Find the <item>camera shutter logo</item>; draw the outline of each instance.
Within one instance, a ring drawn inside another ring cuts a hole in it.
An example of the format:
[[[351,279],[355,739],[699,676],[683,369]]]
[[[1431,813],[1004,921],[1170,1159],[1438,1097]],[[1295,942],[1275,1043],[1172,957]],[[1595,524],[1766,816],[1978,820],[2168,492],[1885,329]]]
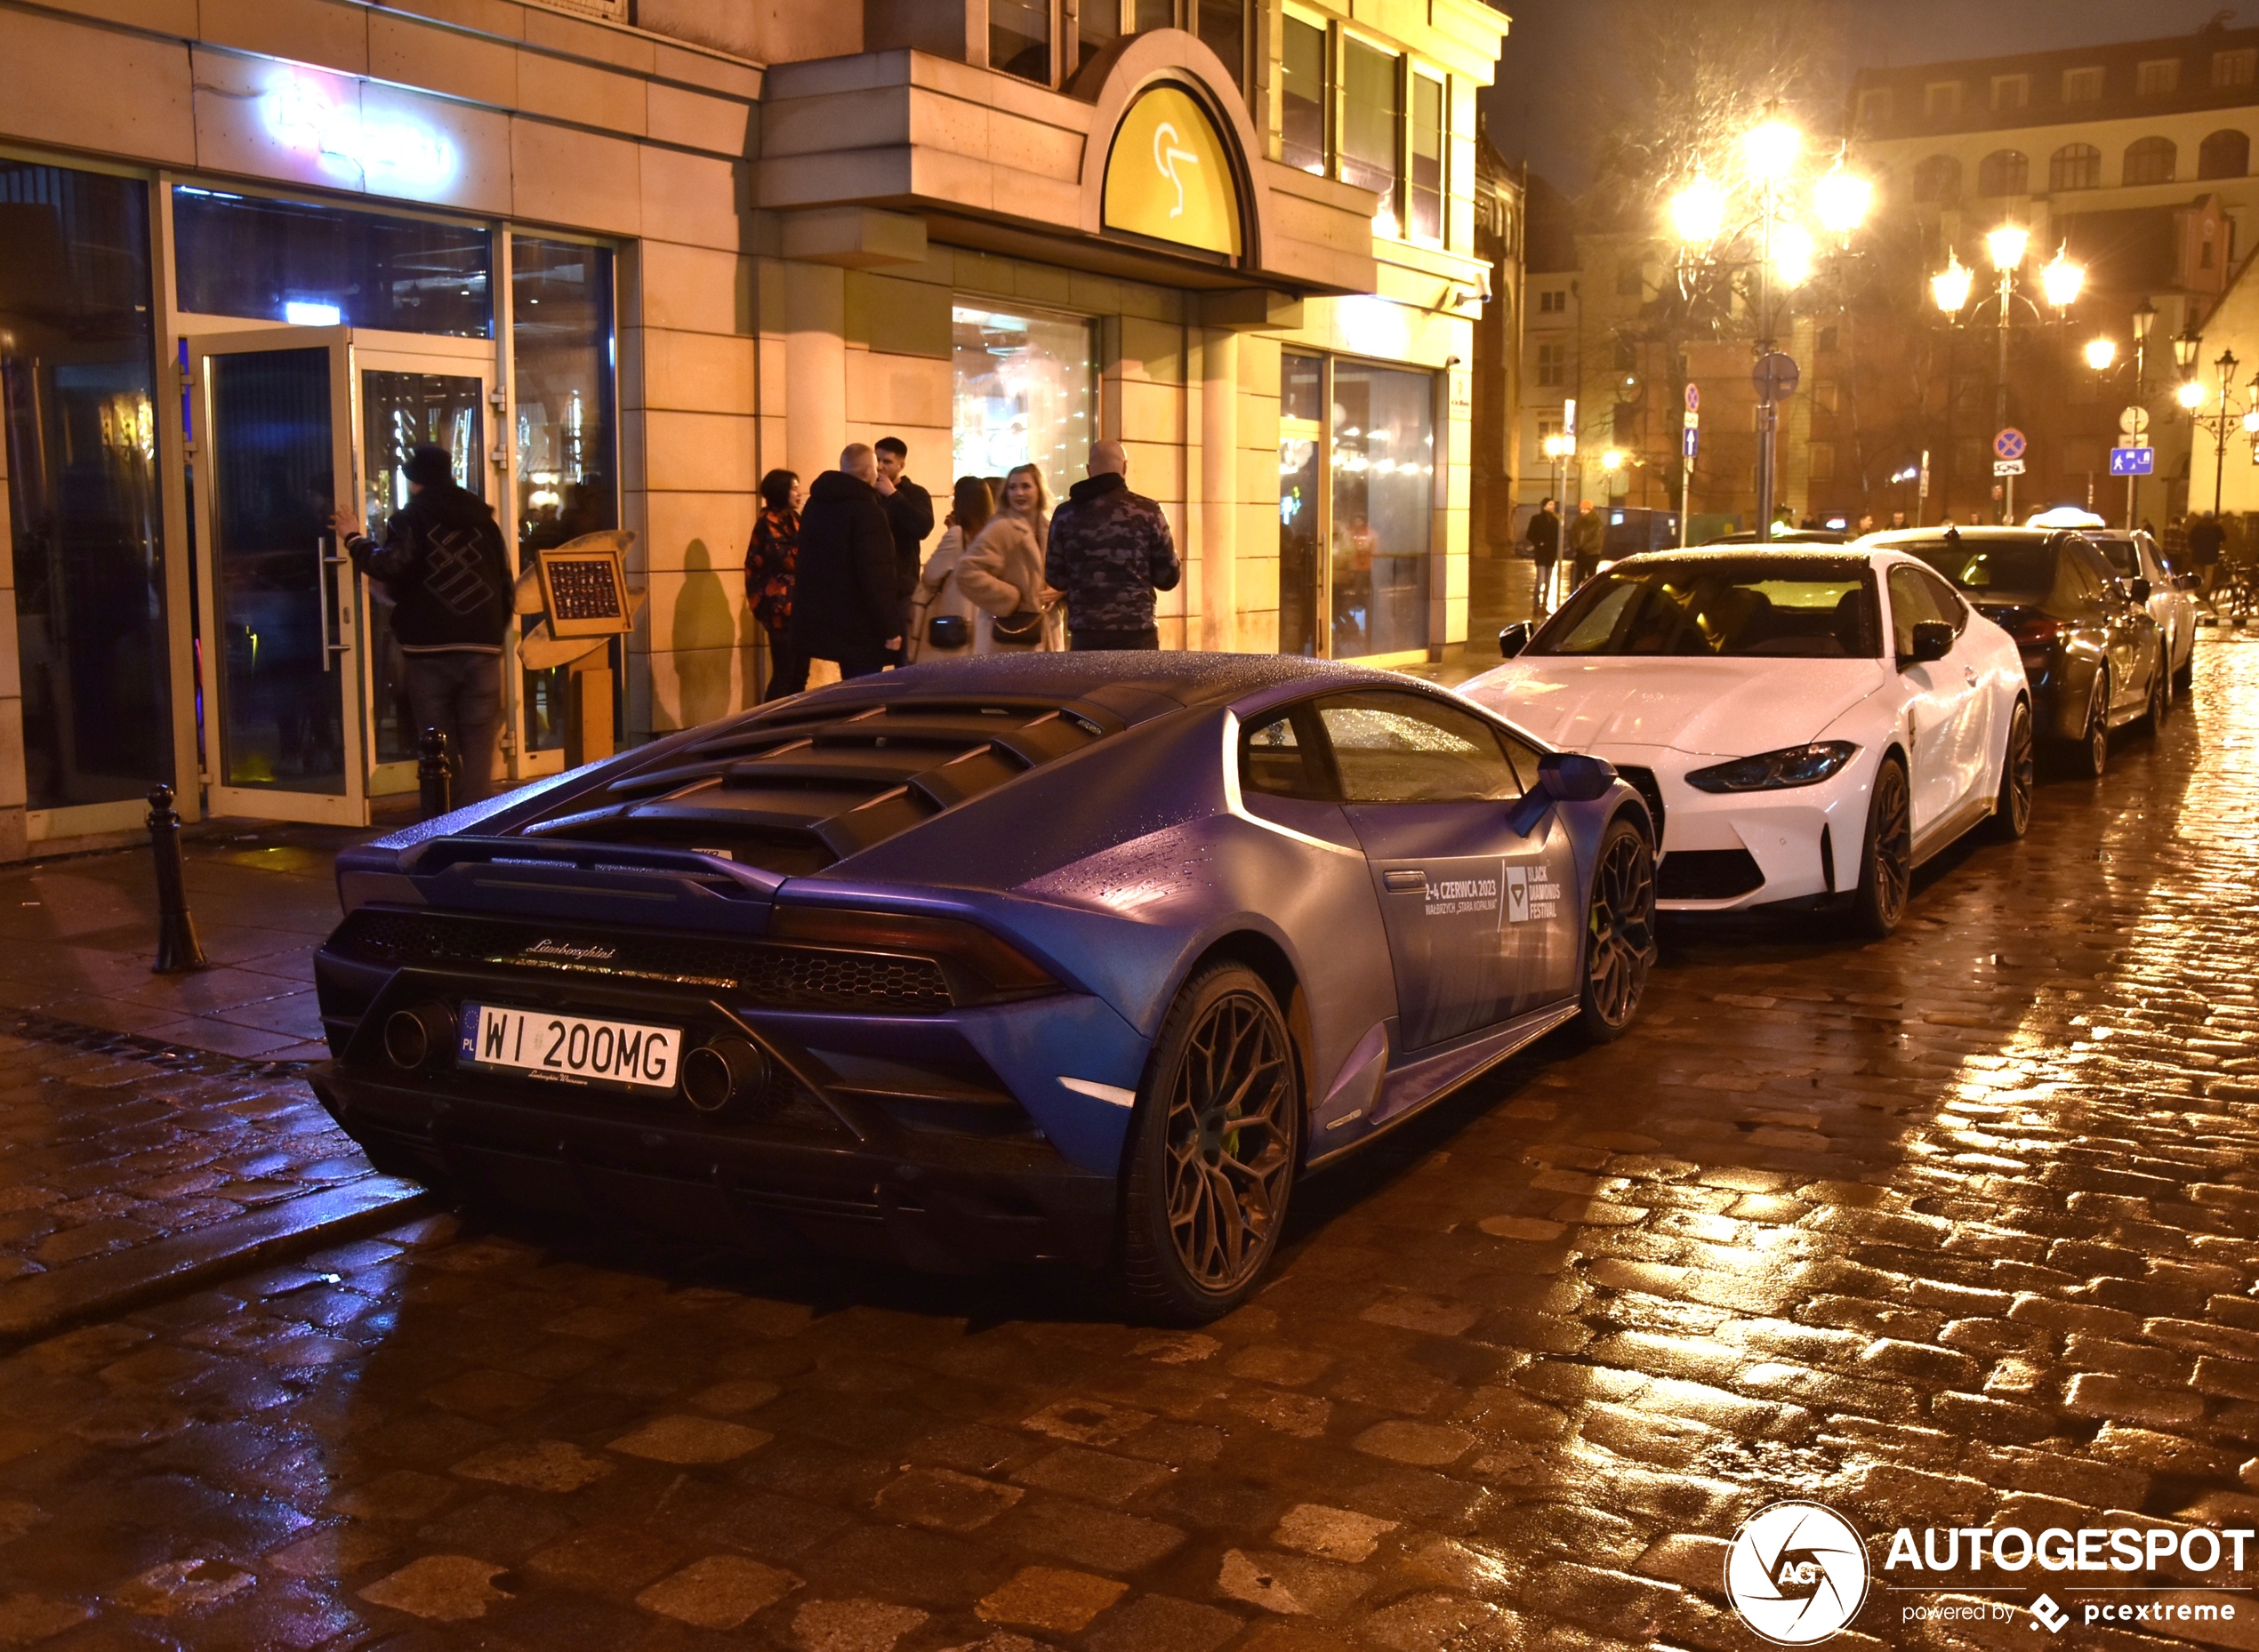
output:
[[[1840,1515],[1819,1504],[1790,1500],[1767,1506],[1743,1524],[1729,1545],[1724,1569],[1725,1590],[1738,1615],[1758,1635],[1779,1645],[1805,1646],[1828,1640],[1850,1624],[1864,1602],[1869,1582],[1868,1556],[1861,1536]]]

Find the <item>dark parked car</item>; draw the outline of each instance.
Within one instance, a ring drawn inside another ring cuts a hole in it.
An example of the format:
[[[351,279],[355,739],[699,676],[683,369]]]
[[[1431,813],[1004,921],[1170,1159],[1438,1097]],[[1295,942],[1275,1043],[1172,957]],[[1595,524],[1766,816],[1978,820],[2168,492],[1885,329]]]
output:
[[[1113,1268],[1149,1312],[1186,1320],[1221,1313],[1252,1288],[1274,1247],[1296,1176],[1394,1126],[1559,1024],[1612,1039],[1631,1021],[1653,955],[1653,825],[1641,797],[1596,758],[1556,754],[1459,695],[1375,670],[1266,656],[1076,653],[925,665],[812,692],[525,789],[339,857],[344,920],[315,959],[332,1060],[313,1077],[322,1101],[382,1169],[491,1199],[733,1241],[858,1248],[935,1267],[1039,1255]]]
[[[2014,637],[2032,690],[2038,735],[2062,743],[2083,772],[2098,777],[2106,767],[2110,731],[2139,721],[2154,731],[2168,714],[2171,671],[2165,635],[2147,606],[2152,593],[2149,579],[2123,577],[2094,544],[2078,532],[2033,528],[1946,527],[1878,534],[1868,543],[1910,553],[1929,564],[1964,592],[1970,603]]]

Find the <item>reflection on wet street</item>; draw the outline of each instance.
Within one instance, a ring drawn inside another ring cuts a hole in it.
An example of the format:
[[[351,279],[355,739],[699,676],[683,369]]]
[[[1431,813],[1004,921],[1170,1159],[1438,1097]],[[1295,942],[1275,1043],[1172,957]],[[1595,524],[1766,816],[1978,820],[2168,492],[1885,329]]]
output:
[[[1865,1527],[2259,1527],[2259,937],[2249,915],[2259,873],[2259,646],[2207,634],[2195,692],[2157,741],[2126,739],[2102,782],[2045,785],[2028,842],[1963,849],[1926,874],[1898,936],[1868,946],[1804,923],[1674,932],[1639,1025],[1611,1047],[1548,1044],[1355,1164],[1306,1186],[1276,1282],[1250,1306],[1199,1334],[1123,1326],[1074,1279],[939,1280],[835,1263],[754,1266],[445,1218],[15,1351],[0,1367],[0,1645],[612,1648],[768,1644],[826,1652],[1086,1646],[1096,1651],[1757,1645],[1720,1594],[1721,1547],[1749,1512],[1782,1496],[1815,1496]],[[2038,1645],[2033,1623],[1905,1623],[1881,1576],[1850,1645]],[[2109,1632],[2110,1644],[2259,1646],[2259,1602],[2236,1622]],[[2083,1600],[2078,1579],[2030,1574],[1992,1599]],[[2177,1582],[2174,1560],[2103,1584]]]

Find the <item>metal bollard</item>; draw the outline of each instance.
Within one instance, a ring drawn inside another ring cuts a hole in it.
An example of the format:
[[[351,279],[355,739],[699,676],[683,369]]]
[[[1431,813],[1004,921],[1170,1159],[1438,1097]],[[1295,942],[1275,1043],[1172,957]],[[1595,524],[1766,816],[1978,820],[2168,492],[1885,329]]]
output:
[[[151,838],[158,898],[159,926],[157,954],[153,974],[189,973],[207,966],[187,902],[181,841],[181,821],[173,806],[175,793],[170,786],[161,783],[149,790],[147,824]]]
[[[422,819],[430,820],[451,812],[452,779],[449,762],[447,735],[437,728],[426,728],[420,740],[418,771]]]

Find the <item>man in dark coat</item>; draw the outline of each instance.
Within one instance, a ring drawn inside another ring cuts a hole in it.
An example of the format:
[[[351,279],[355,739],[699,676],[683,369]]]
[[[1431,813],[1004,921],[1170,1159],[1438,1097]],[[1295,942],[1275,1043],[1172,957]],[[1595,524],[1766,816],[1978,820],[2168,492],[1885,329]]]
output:
[[[1534,567],[1532,605],[1534,613],[1541,617],[1550,613],[1553,605],[1556,572],[1560,553],[1563,527],[1556,498],[1548,495],[1529,522],[1525,533]]]
[[[837,662],[843,679],[874,674],[892,663],[902,641],[894,534],[877,488],[878,468],[872,447],[855,443],[842,452],[840,469],[822,474],[810,487],[801,520],[790,635],[804,656]]]
[[[382,545],[366,534],[363,523],[348,510],[333,514],[331,524],[358,571],[382,584],[394,602],[390,626],[401,652],[414,738],[435,727],[447,736],[454,805],[461,806],[486,799],[493,787],[502,712],[502,647],[512,614],[513,578],[494,509],[454,481],[450,453],[435,445],[413,447],[402,466],[411,497],[385,521]]]
[[[895,546],[898,601],[898,628],[906,638],[922,567],[922,541],[933,530],[935,517],[930,493],[904,475],[908,446],[900,437],[887,435],[875,443],[877,474],[874,484],[888,517]]]
[[[1154,593],[1176,589],[1183,573],[1167,520],[1157,502],[1126,488],[1126,451],[1118,441],[1101,440],[1091,446],[1086,479],[1074,485],[1051,517],[1045,561],[1045,581],[1066,595],[1071,646],[1076,651],[1112,649],[1154,650],[1159,647]]]

